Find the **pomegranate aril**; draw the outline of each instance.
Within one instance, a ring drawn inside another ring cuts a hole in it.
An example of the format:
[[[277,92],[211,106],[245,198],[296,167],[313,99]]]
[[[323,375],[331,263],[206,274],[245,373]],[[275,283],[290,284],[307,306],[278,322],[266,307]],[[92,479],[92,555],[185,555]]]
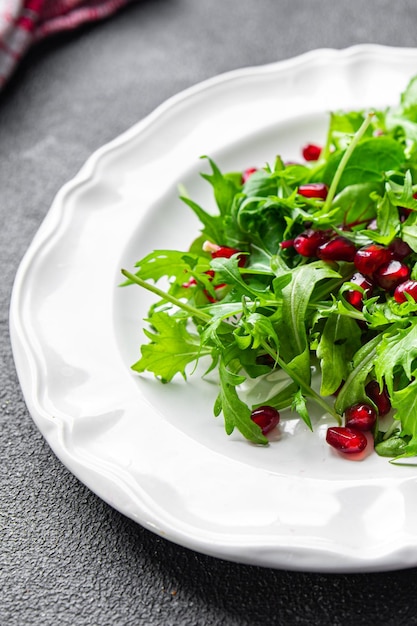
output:
[[[395,238],[388,247],[392,253],[395,259],[402,261],[405,258],[412,252],[411,248],[406,242],[399,238]]]
[[[266,405],[254,409],[251,413],[251,418],[261,429],[264,435],[268,433],[277,426],[280,420],[280,415],[278,411],[273,407]]]
[[[326,231],[310,229],[298,235],[297,235],[293,242],[294,248],[300,255],[307,257],[315,257],[319,246],[329,240],[329,235]]]
[[[358,403],[348,407],[345,411],[345,427],[352,428],[362,431],[370,431],[374,427],[377,418],[377,414],[375,410],[371,405],[364,403]]]
[[[303,158],[307,161],[315,161],[319,159],[322,150],[321,146],[319,146],[315,144],[307,144],[307,145],[303,147],[302,152]]]
[[[281,249],[285,249],[290,248],[294,246],[294,239],[291,239],[287,240],[283,240],[280,244]]]
[[[238,254],[240,251],[234,248],[224,246],[220,246],[215,250],[211,251],[212,258],[229,258],[236,254]],[[244,255],[240,255],[238,258],[238,263],[239,267],[243,267],[245,265],[246,259]]]
[[[323,183],[307,183],[298,187],[298,193],[304,197],[311,198],[326,199],[328,191],[328,187]]]
[[[258,169],[254,167],[250,168],[248,168],[243,171],[241,179],[242,184],[246,183],[247,181]]]
[[[334,427],[329,427],[326,434],[326,442],[338,451],[348,454],[358,453],[364,450],[367,445],[367,439],[364,433],[353,428],[338,426]]]
[[[372,295],[373,289],[373,283],[360,273],[356,272],[349,281],[358,285],[363,289],[365,294],[369,297]],[[362,310],[363,302],[363,293],[357,290],[352,289],[343,293],[347,301],[353,306],[359,310]]]
[[[392,291],[394,289],[401,283],[407,280],[410,274],[410,270],[407,265],[398,260],[392,259],[378,268],[374,273],[373,278],[380,287],[388,291]]]
[[[410,295],[413,300],[417,301],[417,281],[411,280],[407,280],[397,286],[394,292],[394,298],[398,303],[402,303],[407,302],[406,293]]]
[[[382,392],[379,383],[375,380],[368,382],[365,388],[366,393],[369,398],[373,401],[376,406],[378,410],[378,414],[382,416],[386,415],[391,409],[391,403],[387,389],[385,385],[382,387]]]
[[[356,246],[346,238],[342,236],[337,236],[322,244],[317,249],[317,255],[319,259],[327,261],[353,261],[356,253]]]
[[[356,253],[354,259],[354,263],[357,270],[363,274],[368,275],[372,275],[380,266],[389,261],[392,257],[392,252],[387,248],[378,244],[370,244],[361,248]]]

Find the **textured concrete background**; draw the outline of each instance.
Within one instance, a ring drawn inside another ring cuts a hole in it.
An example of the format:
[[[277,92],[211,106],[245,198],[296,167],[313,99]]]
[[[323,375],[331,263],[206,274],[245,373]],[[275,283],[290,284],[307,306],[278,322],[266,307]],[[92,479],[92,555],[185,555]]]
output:
[[[398,46],[416,46],[417,4],[412,0],[393,3],[386,0],[256,0],[143,0],[134,4],[110,20],[55,39],[32,51],[0,98],[0,266],[3,274],[0,283],[0,470],[1,474],[0,501],[0,622],[3,626],[50,625],[80,626],[147,625],[332,625],[417,625],[416,570],[388,573],[343,576],[282,572],[223,562],[165,542],[108,507],[74,478],[56,458],[30,419],[17,381],[8,335],[8,311],[10,294],[17,266],[61,185],[74,176],[89,155],[180,90],[225,70],[277,61],[319,47],[341,48],[358,43],[377,43]]]

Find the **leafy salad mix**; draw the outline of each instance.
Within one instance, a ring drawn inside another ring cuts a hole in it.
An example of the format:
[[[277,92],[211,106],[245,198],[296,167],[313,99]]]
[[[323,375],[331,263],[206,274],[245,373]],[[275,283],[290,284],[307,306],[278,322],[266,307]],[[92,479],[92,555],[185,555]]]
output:
[[[327,442],[342,452],[361,451],[369,440],[364,431],[372,433],[376,452],[397,461],[417,454],[417,76],[409,82],[397,105],[384,110],[331,112],[324,146],[306,145],[299,162],[287,162],[279,155],[274,163],[240,172],[223,173],[213,160],[205,156],[211,171],[201,176],[212,187],[216,210],[203,208],[184,193],[182,199],[201,221],[201,233],[186,251],[157,249],[139,261],[134,271],[122,270],[126,284],[138,284],[158,296],[148,313],[145,334],[149,341],[141,347],[141,357],[132,367],[138,373],[149,371],[166,384],[176,375],[188,376],[200,360],[207,363],[206,374],[216,370],[220,389],[214,405],[214,416],[223,415],[226,433],[237,430],[254,444],[268,444],[268,432],[279,423],[279,411],[289,408],[297,413],[312,430],[311,405],[315,402],[336,424],[328,429]],[[273,371],[282,373],[281,388],[253,405],[242,391],[244,383],[266,379]],[[312,368],[320,370],[320,389],[312,387]],[[166,287],[156,285],[162,278]]]

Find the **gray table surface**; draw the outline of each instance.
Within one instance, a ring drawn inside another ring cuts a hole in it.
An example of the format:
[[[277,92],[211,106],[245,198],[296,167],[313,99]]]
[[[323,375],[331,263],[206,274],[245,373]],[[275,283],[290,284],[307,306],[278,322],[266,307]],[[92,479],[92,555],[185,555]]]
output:
[[[76,33],[57,37],[31,51],[0,98],[0,241],[1,354],[0,367],[0,517],[1,539],[0,566],[0,622],[3,626],[48,625],[254,625],[279,624],[360,625],[417,624],[417,570],[353,575],[329,575],[276,571],[226,562],[171,544],[134,523],[97,498],[59,462],[38,431],[28,413],[15,372],[8,330],[8,310],[11,290],[17,267],[60,187],[75,175],[91,153],[145,116],[168,97],[199,81],[231,69],[276,61],[321,47],[343,48],[361,42],[413,47],[417,43],[417,5],[415,0],[402,0],[394,4],[386,0],[168,0],[143,0],[133,4],[108,21],[83,28]]]

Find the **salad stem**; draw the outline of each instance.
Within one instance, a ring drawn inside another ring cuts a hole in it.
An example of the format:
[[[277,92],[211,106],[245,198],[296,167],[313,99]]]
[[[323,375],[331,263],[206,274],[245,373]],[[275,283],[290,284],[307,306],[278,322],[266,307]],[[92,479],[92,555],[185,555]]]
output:
[[[318,404],[322,408],[328,413],[334,417],[339,426],[341,423],[341,417],[321,396],[292,369],[288,366],[270,346],[266,342],[262,342],[262,346],[265,350],[275,361],[281,368],[304,392],[308,396]]]
[[[174,297],[155,286],[149,283],[137,276],[122,268],[121,273],[132,282],[150,291],[162,299],[170,302],[190,314],[191,316],[199,318],[202,322],[207,323],[213,319],[209,314],[205,313]]]
[[[374,116],[374,112],[367,113],[368,114],[360,127],[353,137],[352,140],[343,155],[337,168],[328,192],[327,197],[323,206],[323,212],[330,210],[331,205],[335,196],[342,174],[354,150],[366,132]]]

